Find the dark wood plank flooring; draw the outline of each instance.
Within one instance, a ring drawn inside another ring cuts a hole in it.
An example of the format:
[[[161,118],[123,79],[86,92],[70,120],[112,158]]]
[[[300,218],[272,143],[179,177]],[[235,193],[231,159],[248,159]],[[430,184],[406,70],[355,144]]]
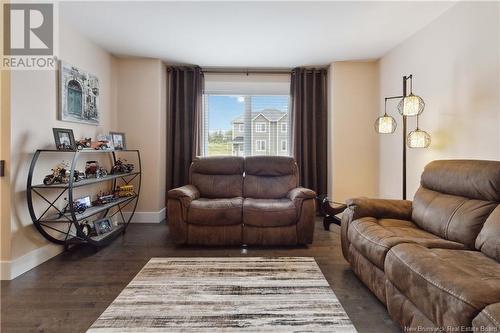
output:
[[[332,224],[330,232],[324,230],[318,219],[316,228],[314,245],[308,247],[282,248],[248,248],[245,255],[240,248],[219,248],[177,247],[168,241],[168,228],[165,223],[157,224],[132,224],[124,236],[117,239],[109,246],[98,251],[90,247],[82,247],[74,248],[57,256],[11,281],[1,281],[1,332],[84,332],[97,318],[148,261],[151,257],[218,256],[313,256],[359,332],[389,333],[401,331],[390,319],[385,308],[355,276],[342,256],[340,246],[340,228]]]

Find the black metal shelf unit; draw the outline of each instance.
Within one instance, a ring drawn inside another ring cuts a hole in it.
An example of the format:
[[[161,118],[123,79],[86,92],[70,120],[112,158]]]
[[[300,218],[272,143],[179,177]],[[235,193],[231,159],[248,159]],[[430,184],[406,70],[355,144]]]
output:
[[[27,200],[29,212],[33,222],[38,231],[48,240],[59,245],[64,245],[67,249],[70,245],[86,243],[96,246],[106,246],[119,235],[125,232],[136,210],[140,192],[142,171],[141,159],[139,150],[118,150],[114,151],[98,150],[82,150],[72,151],[50,150],[36,150],[31,162],[27,182]],[[74,174],[79,157],[83,154],[104,153],[111,155],[111,161],[114,165],[117,160],[117,154],[128,153],[136,153],[139,169],[129,173],[111,174],[102,178],[94,178],[86,179],[75,182],[73,177],[69,177],[68,183],[50,185],[38,184],[33,184],[33,177],[40,155],[54,153],[72,154],[71,161],[70,175]],[[74,199],[74,189],[103,182],[112,182],[112,190],[116,189],[117,185],[127,185],[134,184],[135,192],[133,196],[119,198],[118,200],[101,205],[89,207],[83,213],[79,214],[69,204],[69,211],[64,211],[55,205],[67,192],[68,202],[72,203]],[[118,223],[110,232],[99,235],[88,235],[83,232],[81,222],[89,219],[110,218],[115,216],[119,219]],[[47,206],[42,213],[37,213],[33,203],[34,195],[40,197]],[[128,216],[124,215],[123,209],[131,204],[132,209],[127,212]],[[48,197],[47,192],[53,193],[57,191],[54,199]]]

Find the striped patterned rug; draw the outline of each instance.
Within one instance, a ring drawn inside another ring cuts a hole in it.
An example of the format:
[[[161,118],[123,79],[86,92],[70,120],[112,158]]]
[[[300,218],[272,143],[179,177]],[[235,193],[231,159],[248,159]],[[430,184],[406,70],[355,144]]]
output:
[[[152,258],[90,328],[87,332],[246,332],[357,332],[313,258],[301,257],[283,257],[271,258],[249,257],[231,258]]]

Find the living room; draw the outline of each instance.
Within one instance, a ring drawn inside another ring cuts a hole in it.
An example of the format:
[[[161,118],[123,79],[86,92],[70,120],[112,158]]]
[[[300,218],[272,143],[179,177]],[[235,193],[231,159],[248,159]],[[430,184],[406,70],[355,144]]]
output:
[[[500,322],[500,2],[264,1],[43,1],[3,1],[0,142],[0,222],[1,332],[400,332],[499,332]]]

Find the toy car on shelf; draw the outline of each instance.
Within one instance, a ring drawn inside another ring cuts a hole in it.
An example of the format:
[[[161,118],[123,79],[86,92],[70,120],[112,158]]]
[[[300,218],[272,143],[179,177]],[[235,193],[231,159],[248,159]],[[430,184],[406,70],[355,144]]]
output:
[[[134,190],[134,186],[132,185],[121,185],[123,186],[118,186],[115,192],[115,194],[119,197],[131,197],[136,195],[136,194]]]
[[[88,161],[86,162],[85,173],[85,177],[88,178],[101,178],[106,177],[108,173],[107,172],[105,168],[101,167],[97,161]]]
[[[115,163],[111,170],[111,174],[122,173],[129,173],[133,171],[134,169],[134,165],[129,163],[126,163],[120,159],[118,159]]]
[[[109,142],[105,140],[92,141],[91,138],[83,138],[85,139],[77,140],[76,145],[78,150],[86,149],[105,150],[110,148],[109,146]]]
[[[69,182],[70,172],[67,165],[63,162],[56,167],[52,169],[52,174],[46,175],[43,180],[44,185],[52,185],[57,183],[61,184]],[[84,178],[82,173],[74,169],[73,176],[73,181],[76,182]]]
[[[90,203],[89,197],[85,197],[76,200],[71,204],[74,212],[77,214],[83,214],[86,210],[87,208],[91,206]],[[60,213],[59,212],[59,217],[61,217],[67,213],[69,213],[71,209],[71,208],[69,201]],[[65,201],[67,201],[67,198],[64,198]]]
[[[96,200],[91,203],[95,206],[98,206],[103,205],[116,201],[118,198],[115,193],[111,192],[100,192],[97,196]]]

